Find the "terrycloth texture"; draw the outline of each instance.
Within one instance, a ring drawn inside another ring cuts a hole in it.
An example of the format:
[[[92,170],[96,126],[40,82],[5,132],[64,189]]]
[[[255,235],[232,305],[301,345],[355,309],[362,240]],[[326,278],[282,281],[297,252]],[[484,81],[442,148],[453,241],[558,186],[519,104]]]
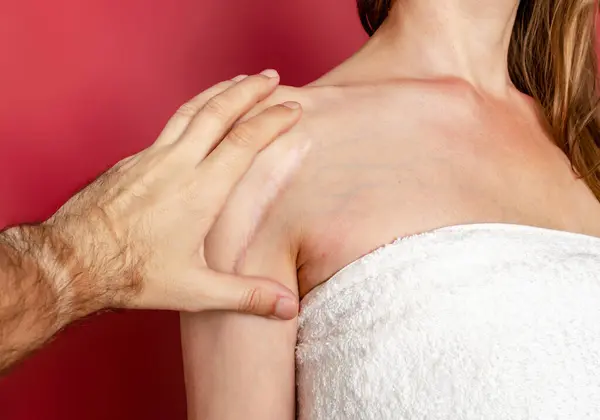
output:
[[[497,224],[480,224],[445,228],[399,240],[352,263],[303,299],[297,353],[299,416],[301,420],[369,419],[445,420],[600,419],[600,238],[531,227]]]

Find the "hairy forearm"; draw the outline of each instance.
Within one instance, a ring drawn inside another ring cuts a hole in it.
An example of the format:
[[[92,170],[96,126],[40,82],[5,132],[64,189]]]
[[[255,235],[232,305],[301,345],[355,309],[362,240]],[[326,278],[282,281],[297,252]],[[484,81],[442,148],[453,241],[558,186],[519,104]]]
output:
[[[42,227],[15,227],[0,234],[0,372],[6,370],[12,364],[37,348],[51,337],[68,322],[61,313],[61,297],[56,284],[51,279],[57,274],[52,272],[50,263],[44,266],[43,260],[51,262],[53,258],[50,254],[51,240],[44,237]]]
[[[73,247],[57,234],[56,229],[44,224],[32,226],[19,226],[0,233],[0,374],[13,364],[37,349],[69,323],[100,308],[93,297],[93,291],[85,286],[87,281]]]

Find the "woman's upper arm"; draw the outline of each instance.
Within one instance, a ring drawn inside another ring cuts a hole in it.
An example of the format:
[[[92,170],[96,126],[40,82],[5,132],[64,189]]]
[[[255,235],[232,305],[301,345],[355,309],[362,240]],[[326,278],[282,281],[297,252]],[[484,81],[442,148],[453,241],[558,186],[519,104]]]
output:
[[[188,419],[225,420],[233,419],[286,420],[295,418],[295,352],[297,329],[296,320],[288,321],[271,320],[249,315],[230,313],[211,313],[207,314],[181,314],[182,345],[188,404]],[[205,254],[210,267],[217,270],[270,278],[283,284],[297,293],[296,257],[299,234],[291,225],[298,225],[297,203],[290,202],[288,185],[275,184],[272,178],[290,165],[290,151],[307,142],[301,131],[295,134],[293,130],[278,139],[258,156],[251,168],[234,191],[205,242]]]
[[[182,346],[187,394],[189,419],[216,420],[240,419],[281,420],[295,418],[295,350],[297,329],[296,320],[284,321],[265,319],[256,316],[230,313],[210,313],[206,314],[181,314]],[[290,241],[283,228],[275,227],[274,223],[254,229],[244,219],[244,215],[251,215],[252,198],[239,193],[231,199],[205,244],[208,263],[214,269],[275,279],[297,293],[296,258],[290,247]]]

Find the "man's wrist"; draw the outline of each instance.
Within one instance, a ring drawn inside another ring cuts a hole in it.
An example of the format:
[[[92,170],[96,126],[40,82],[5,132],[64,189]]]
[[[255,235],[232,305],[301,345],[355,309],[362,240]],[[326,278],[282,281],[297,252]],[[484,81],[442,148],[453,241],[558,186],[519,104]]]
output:
[[[70,311],[74,320],[100,310],[126,307],[130,299],[141,291],[141,285],[137,264],[129,258],[124,246],[119,241],[120,237],[112,229],[102,211],[88,211],[85,216],[61,210],[39,227],[48,242],[47,253],[52,262],[51,271],[61,269],[64,273],[62,282],[59,275],[56,280],[59,290],[66,283],[70,289],[65,295],[70,297]]]

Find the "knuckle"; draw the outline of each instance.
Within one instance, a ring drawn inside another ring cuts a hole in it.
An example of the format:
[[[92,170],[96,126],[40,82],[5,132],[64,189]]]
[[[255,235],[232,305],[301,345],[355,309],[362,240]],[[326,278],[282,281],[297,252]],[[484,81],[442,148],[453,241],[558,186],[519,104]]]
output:
[[[195,106],[192,104],[188,102],[180,106],[178,110],[176,111],[175,115],[186,118],[190,119],[192,118],[198,113],[199,109]]]
[[[219,97],[213,97],[208,101],[204,107],[203,111],[210,115],[214,117],[222,118],[226,116],[228,107],[226,102],[223,98]]]
[[[246,148],[253,146],[253,136],[254,138],[253,130],[246,124],[241,124],[231,131],[227,137],[228,142],[232,144],[237,147]]]
[[[240,301],[239,308],[240,312],[255,312],[259,309],[261,302],[261,294],[259,290],[255,288],[251,288],[244,293]]]

